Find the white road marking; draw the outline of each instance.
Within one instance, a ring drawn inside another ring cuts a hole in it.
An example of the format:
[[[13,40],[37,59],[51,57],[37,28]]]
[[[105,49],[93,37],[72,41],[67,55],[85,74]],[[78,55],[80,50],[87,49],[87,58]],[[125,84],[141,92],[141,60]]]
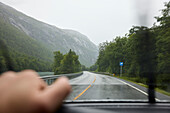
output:
[[[118,80],[123,83],[133,88],[147,96],[149,95],[145,92],[137,88],[136,87],[129,84],[121,80],[117,79]],[[156,98],[155,97],[156,101],[160,101],[160,100]]]

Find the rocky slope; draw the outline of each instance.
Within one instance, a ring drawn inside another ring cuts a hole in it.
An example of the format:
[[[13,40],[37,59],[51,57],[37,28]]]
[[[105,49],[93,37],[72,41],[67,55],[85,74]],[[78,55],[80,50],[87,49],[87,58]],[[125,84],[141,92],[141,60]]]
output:
[[[76,31],[65,29],[61,29],[56,27],[42,22],[28,16],[6,5],[2,3],[0,3],[0,19],[2,19],[6,22],[10,24],[22,32],[26,35],[30,37],[35,41],[42,44],[40,45],[42,45],[52,53],[52,52],[56,51],[60,51],[63,53],[65,53],[69,51],[69,49],[71,49],[75,51],[79,56],[79,57],[81,64],[88,66],[92,65],[96,61],[98,54],[98,50],[97,46],[90,41],[86,36]],[[51,56],[53,55],[49,55],[50,59],[54,59]]]

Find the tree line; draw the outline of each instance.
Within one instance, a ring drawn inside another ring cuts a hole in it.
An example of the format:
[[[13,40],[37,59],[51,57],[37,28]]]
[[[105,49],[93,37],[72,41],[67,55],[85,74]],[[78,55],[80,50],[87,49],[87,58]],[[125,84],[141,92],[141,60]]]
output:
[[[109,42],[104,42],[99,45],[99,55],[96,63],[93,67],[97,67],[96,71],[103,72],[108,72],[112,73],[119,74],[120,70],[119,62],[124,62],[123,70],[124,76],[135,77],[145,77],[146,73],[152,73],[156,76],[158,84],[162,86],[163,88],[167,88],[166,83],[169,84],[170,78],[170,2],[166,3],[165,4],[165,9],[162,10],[162,15],[158,17],[155,17],[157,21],[151,28],[148,28],[144,26],[134,26],[130,29],[128,34],[127,34],[123,37],[116,37],[113,41]]]
[[[15,51],[8,51],[8,54],[6,54],[10,56],[4,56],[3,52],[1,52],[5,50],[0,50],[0,73],[2,73],[9,70],[16,71],[16,72],[26,69],[32,69],[38,72],[51,71],[52,71],[52,66],[51,62],[45,61],[41,59],[31,56],[29,56],[25,54],[19,53]]]

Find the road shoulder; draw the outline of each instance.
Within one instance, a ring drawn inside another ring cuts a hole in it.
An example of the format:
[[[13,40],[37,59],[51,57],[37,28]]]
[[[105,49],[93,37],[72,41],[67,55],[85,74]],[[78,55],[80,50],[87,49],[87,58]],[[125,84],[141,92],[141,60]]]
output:
[[[120,80],[133,86],[141,90],[146,93],[148,92],[148,88],[142,86],[131,82],[126,80],[115,77],[116,78],[119,80]],[[157,99],[162,100],[170,100],[170,96],[165,95],[156,91],[155,94]]]

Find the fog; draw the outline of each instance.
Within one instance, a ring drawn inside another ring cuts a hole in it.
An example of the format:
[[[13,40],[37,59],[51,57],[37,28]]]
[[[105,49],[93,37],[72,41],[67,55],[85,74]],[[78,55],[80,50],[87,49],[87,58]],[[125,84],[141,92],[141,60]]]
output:
[[[164,2],[168,2],[170,0],[0,0],[0,2],[4,3],[32,17],[44,22],[55,26],[64,29],[72,29],[78,31],[83,34],[87,36],[93,42],[97,45],[102,42],[107,41],[105,40],[111,41],[117,36],[124,36],[129,30],[132,26],[137,25],[143,25],[151,27],[155,21],[154,17],[160,15],[160,11],[159,10],[163,8]]]

